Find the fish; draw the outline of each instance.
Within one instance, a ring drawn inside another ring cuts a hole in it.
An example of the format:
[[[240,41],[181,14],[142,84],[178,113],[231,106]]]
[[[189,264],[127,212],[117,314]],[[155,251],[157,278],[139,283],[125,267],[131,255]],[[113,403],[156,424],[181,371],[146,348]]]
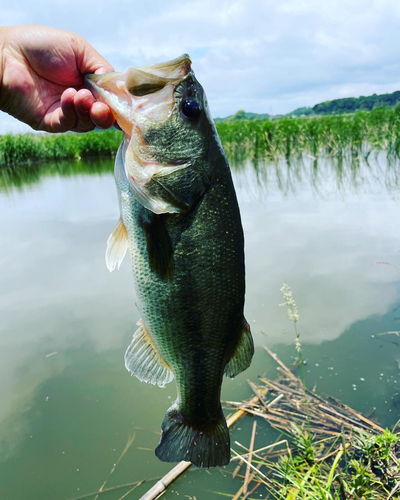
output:
[[[205,92],[195,76],[189,55],[185,54],[173,61],[112,73],[86,76],[86,85],[98,100],[108,104],[125,137],[115,158],[115,178],[119,200],[120,218],[107,243],[106,261],[109,271],[119,268],[125,255],[129,251],[141,320],[125,355],[125,367],[140,380],[163,387],[175,378],[178,398],[167,411],[161,426],[162,435],[154,454],[161,460],[167,462],[189,461],[197,467],[214,467],[227,465],[230,460],[230,438],[220,399],[223,376],[234,377],[249,367],[254,351],[252,335],[243,313],[245,292],[244,239],[239,209],[229,165],[210,113]]]

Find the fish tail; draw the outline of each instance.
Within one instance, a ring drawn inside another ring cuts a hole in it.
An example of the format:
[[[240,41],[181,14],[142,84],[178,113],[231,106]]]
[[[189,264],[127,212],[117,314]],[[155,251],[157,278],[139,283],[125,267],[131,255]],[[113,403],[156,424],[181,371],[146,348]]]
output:
[[[164,462],[168,462],[189,461],[197,467],[213,467],[227,465],[230,460],[230,440],[229,433],[221,407],[220,417],[200,425],[189,421],[181,412],[175,403],[167,412],[162,424],[162,436],[160,442],[155,451],[157,457]]]

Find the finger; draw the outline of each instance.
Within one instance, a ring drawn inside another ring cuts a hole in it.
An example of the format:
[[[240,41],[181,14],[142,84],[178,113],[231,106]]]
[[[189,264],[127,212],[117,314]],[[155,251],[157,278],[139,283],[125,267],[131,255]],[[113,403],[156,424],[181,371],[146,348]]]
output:
[[[104,129],[110,128],[114,123],[114,117],[110,109],[106,104],[99,102],[95,102],[92,106],[90,112],[90,116],[93,123],[98,127]]]
[[[77,119],[74,103],[74,97],[76,94],[76,90],[71,88],[63,92],[59,101],[54,102],[52,106],[46,112],[37,130],[43,130],[54,133],[60,133],[72,130],[75,126]]]
[[[59,118],[59,125],[63,130],[61,131],[67,131],[72,129],[75,127],[77,120],[77,116],[75,111],[74,100],[76,93],[76,89],[70,88],[63,92],[60,100],[61,106],[61,112]]]
[[[74,131],[81,132],[86,132],[94,129],[94,124],[90,116],[90,110],[94,103],[94,98],[90,91],[86,89],[80,89],[76,94],[74,98],[74,104],[75,110],[77,117],[77,122],[74,128]]]

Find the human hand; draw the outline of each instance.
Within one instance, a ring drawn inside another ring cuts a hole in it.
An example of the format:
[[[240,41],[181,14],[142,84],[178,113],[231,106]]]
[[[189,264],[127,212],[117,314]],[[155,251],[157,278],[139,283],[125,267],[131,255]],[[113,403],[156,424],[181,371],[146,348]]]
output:
[[[84,75],[88,73],[104,73],[114,71],[112,66],[82,37],[73,33],[49,27],[33,25],[0,28],[0,109],[31,126],[32,128],[49,132],[64,132],[68,131],[85,132],[92,130],[96,126],[107,129],[113,125],[114,119],[110,109],[106,104],[95,101],[91,91],[82,88]]]

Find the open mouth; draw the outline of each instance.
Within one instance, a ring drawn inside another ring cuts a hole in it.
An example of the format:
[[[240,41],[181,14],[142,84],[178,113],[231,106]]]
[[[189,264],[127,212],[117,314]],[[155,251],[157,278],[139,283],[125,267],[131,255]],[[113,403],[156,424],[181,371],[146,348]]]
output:
[[[162,121],[169,117],[175,104],[174,93],[175,87],[187,77],[191,71],[191,61],[188,55],[184,54],[179,58],[163,63],[137,68],[130,68],[124,72],[109,73],[101,75],[86,75],[85,83],[97,99],[105,103],[110,107],[119,126],[129,137],[133,134],[133,123],[139,124],[149,120],[154,121]]]

